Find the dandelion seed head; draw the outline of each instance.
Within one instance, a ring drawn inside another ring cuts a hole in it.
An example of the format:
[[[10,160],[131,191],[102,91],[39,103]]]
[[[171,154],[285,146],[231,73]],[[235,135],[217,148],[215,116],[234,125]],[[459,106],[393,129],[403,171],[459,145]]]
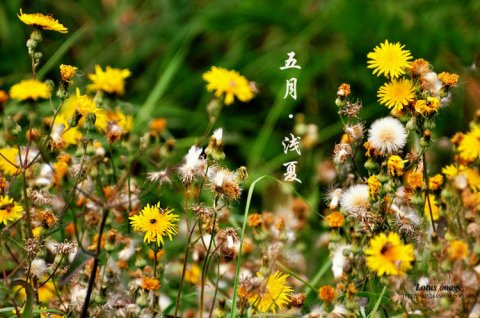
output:
[[[406,130],[404,126],[399,120],[392,117],[385,117],[375,121],[371,126],[368,132],[368,141],[370,144],[372,146],[383,154],[389,154],[394,153],[400,150],[405,146],[407,139],[407,134]]]

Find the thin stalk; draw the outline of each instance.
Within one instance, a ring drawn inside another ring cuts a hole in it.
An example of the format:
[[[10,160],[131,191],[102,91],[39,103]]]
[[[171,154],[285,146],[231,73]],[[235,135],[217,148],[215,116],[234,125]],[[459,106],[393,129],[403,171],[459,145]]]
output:
[[[206,253],[205,259],[203,264],[201,280],[201,284],[200,303],[200,315],[203,316],[204,296],[205,278],[207,269],[207,265],[209,261],[210,252],[214,239],[215,233],[215,229],[217,214],[216,206],[217,200],[215,197],[214,202],[214,216],[212,228],[211,235],[208,247]]]
[[[109,213],[109,209],[103,211],[102,219],[100,224],[99,233],[94,261],[92,272],[90,277],[85,298],[85,301],[83,305],[81,316],[83,318],[88,318],[88,309],[92,292],[94,287],[94,284],[99,263],[99,255],[101,251],[101,245],[102,237],[106,222]]]
[[[218,292],[219,287],[220,273],[220,258],[218,258],[217,267],[217,279],[216,279],[214,295],[212,303],[209,314],[209,318],[211,318],[213,313]]]
[[[197,222],[196,220],[191,229],[188,237],[187,244],[185,251],[184,259],[181,277],[180,281],[180,285],[178,291],[176,301],[174,315],[175,318],[177,317],[178,310],[179,308],[180,298],[183,286],[187,264],[188,256],[188,251],[189,253],[191,239]]]

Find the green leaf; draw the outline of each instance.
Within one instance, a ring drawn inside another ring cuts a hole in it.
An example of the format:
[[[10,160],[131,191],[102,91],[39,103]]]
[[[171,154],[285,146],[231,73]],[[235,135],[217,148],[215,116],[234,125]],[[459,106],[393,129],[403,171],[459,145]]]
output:
[[[384,286],[379,298],[378,298],[372,311],[368,316],[367,318],[373,318],[376,313],[382,301],[384,293],[385,293],[387,285],[386,287],[386,285]]]

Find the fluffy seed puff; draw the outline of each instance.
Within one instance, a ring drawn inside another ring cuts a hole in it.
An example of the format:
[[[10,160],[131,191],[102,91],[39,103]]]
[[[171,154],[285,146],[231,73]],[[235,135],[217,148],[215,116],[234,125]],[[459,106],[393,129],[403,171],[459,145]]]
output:
[[[359,214],[363,213],[367,211],[369,207],[369,189],[367,185],[359,184],[350,186],[347,190],[346,189],[343,193],[340,200],[340,205],[342,209],[349,213],[355,214]]]
[[[235,200],[239,199],[241,192],[241,188],[239,184],[239,179],[236,172],[233,172],[223,168],[212,167],[209,171],[208,176],[211,182],[211,189],[219,196],[224,199],[231,200]]]
[[[182,182],[186,185],[190,184],[196,176],[204,175],[207,164],[205,159],[201,156],[203,151],[202,148],[196,146],[192,146],[189,150],[187,154],[184,159],[184,163],[178,168],[179,177]]]
[[[406,130],[404,126],[399,120],[392,117],[385,117],[375,121],[371,126],[368,132],[368,141],[370,145],[382,154],[391,154],[396,152],[400,150],[405,146],[407,139],[407,134]]]

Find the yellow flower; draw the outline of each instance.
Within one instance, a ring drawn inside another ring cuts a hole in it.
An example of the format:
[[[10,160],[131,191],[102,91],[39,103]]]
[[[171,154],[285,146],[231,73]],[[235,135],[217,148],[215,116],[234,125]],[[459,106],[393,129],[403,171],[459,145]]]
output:
[[[393,79],[390,83],[386,83],[379,88],[377,95],[380,103],[386,105],[389,109],[393,109],[396,111],[400,111],[413,100],[415,96],[414,91],[414,87],[411,81],[407,79],[398,79],[400,80]]]
[[[14,221],[22,217],[23,213],[23,207],[20,205],[7,195],[5,196],[0,196],[0,223],[2,223],[6,225],[8,221]]]
[[[458,175],[467,168],[462,165],[461,165],[457,167],[453,164],[446,166],[442,169],[442,173],[448,177],[446,178],[450,178]]]
[[[19,83],[12,86],[10,90],[10,97],[21,101],[28,100],[33,100],[35,101],[40,98],[47,99],[51,96],[51,88],[46,84],[37,80],[31,79],[23,80]]]
[[[51,16],[50,15],[46,15],[39,13],[28,14],[24,14],[20,8],[20,13],[21,14],[17,15],[20,20],[27,25],[43,29],[44,30],[49,30],[56,31],[62,33],[67,33],[68,29]]]
[[[431,220],[430,213],[430,207],[432,212],[433,220],[435,221],[439,219],[439,208],[437,204],[435,196],[433,194],[429,194],[428,198],[425,196],[424,210],[424,214],[425,218],[429,221]]]
[[[460,151],[460,157],[465,160],[470,161],[475,161],[480,155],[480,127],[476,126],[471,129],[467,134],[464,134],[463,138],[460,142],[458,148],[459,153]]]
[[[415,111],[421,114],[426,115],[430,115],[437,112],[440,107],[440,102],[438,98],[434,97],[427,97],[427,100],[418,100],[415,104]]]
[[[0,170],[1,172],[2,170],[5,175],[13,175],[17,173],[18,167],[18,163],[19,159],[18,154],[18,149],[14,148],[0,148],[0,152],[3,156],[0,156]]]
[[[248,295],[248,302],[252,305],[259,311],[264,313],[269,311],[276,313],[276,309],[281,309],[289,303],[290,298],[289,294],[293,291],[291,287],[287,285],[286,279],[288,278],[288,275],[277,271],[266,278],[261,273],[257,273],[257,276],[263,280],[263,281],[260,287]]]
[[[215,91],[215,97],[219,97],[225,94],[225,98],[224,101],[225,105],[229,105],[233,103],[235,97],[243,102],[247,102],[254,97],[254,90],[246,78],[235,71],[213,66],[212,66],[211,70],[203,74],[203,78],[207,83],[207,91]]]
[[[74,75],[75,75],[77,68],[77,67],[69,65],[61,64],[60,67],[60,72],[62,81],[66,82],[70,82]]]
[[[55,287],[54,283],[50,280],[43,285],[44,286],[39,287],[37,291],[38,293],[38,300],[42,303],[47,303],[56,295],[55,292]],[[26,295],[25,290],[23,287],[17,289],[18,291],[18,295],[19,297],[22,301],[26,299]]]
[[[381,184],[378,179],[376,175],[373,175],[368,178],[367,182],[369,190],[369,194],[371,199],[375,199],[378,196],[380,188],[381,188]]]
[[[78,144],[78,141],[82,139],[82,134],[77,127],[72,127],[68,128],[69,126],[68,119],[65,114],[66,113],[61,112],[57,115],[52,131],[52,142],[56,142],[61,141],[61,147],[59,148],[67,147],[70,145]],[[59,140],[55,139],[59,137]]]
[[[397,155],[393,155],[389,157],[387,164],[388,171],[391,176],[399,176],[403,175],[404,163],[408,162],[408,160],[402,160],[402,158]]]
[[[423,181],[423,173],[419,171],[412,171],[408,173],[406,177],[408,186],[409,186],[414,189],[418,189],[422,187]]]
[[[339,212],[337,211],[335,211],[326,216],[326,218],[325,218],[329,226],[329,227],[334,228],[342,227],[344,223],[345,219],[343,215]]]
[[[480,176],[479,172],[476,169],[470,168],[466,169],[465,169],[463,173],[464,173],[467,179],[469,185],[472,190],[476,192],[480,191]]]
[[[160,208],[160,204],[158,203],[152,206],[148,204],[140,213],[129,218],[134,230],[137,231],[145,232],[144,241],[148,243],[155,242],[159,246],[164,244],[163,236],[168,236],[171,241],[173,236],[177,234],[177,227],[175,223],[179,220],[179,216],[171,213],[174,210],[167,210]]]
[[[440,174],[438,174],[430,178],[429,179],[429,189],[434,190],[434,191],[438,190],[443,183],[443,176]]]
[[[186,270],[185,275],[185,281],[186,281],[192,284],[196,285],[200,284],[201,280],[201,270],[199,266],[195,264],[193,264]]]
[[[459,78],[459,75],[446,72],[443,72],[438,75],[439,80],[441,81],[444,86],[448,87],[452,87],[456,86],[457,83]]]
[[[99,65],[95,65],[95,74],[89,74],[88,77],[93,83],[88,85],[87,88],[90,91],[102,91],[111,94],[116,94],[123,95],[124,93],[125,79],[129,77],[131,73],[128,69],[124,69],[112,68],[109,65],[104,72]]]
[[[97,107],[97,106],[93,99],[87,95],[81,95],[80,91],[77,87],[76,95],[68,98],[64,103],[61,110],[60,115],[63,115],[67,120],[67,124],[74,117],[78,126],[84,126],[86,117],[91,113],[95,114],[95,126],[98,130],[103,131],[107,127],[108,123],[105,110]],[[73,128],[69,128],[68,132],[69,130]]]
[[[449,241],[448,256],[451,260],[460,260],[466,257],[468,252],[468,246],[464,241],[458,240]]]
[[[377,76],[384,74],[386,77],[395,78],[405,73],[405,69],[410,66],[409,60],[413,59],[409,50],[403,50],[404,46],[399,43],[389,43],[387,39],[385,42],[380,44],[380,46],[375,47],[373,52],[368,53],[367,57],[368,59],[368,68],[373,68],[373,74],[378,73]]]
[[[142,289],[156,291],[154,290],[158,290],[160,288],[160,284],[158,280],[159,279],[154,278],[144,277],[142,283]]]
[[[404,272],[412,268],[411,262],[414,260],[414,248],[412,244],[404,245],[398,234],[394,232],[390,232],[387,237],[386,233],[381,233],[370,240],[369,247],[365,250],[367,267],[371,270],[377,272],[378,276],[389,275],[403,275]]]
[[[110,111],[105,111],[106,120],[101,122],[99,124],[98,128],[102,131],[107,131],[109,125],[115,124],[116,125],[120,128],[121,132],[121,134],[126,134],[130,132],[132,128],[133,124],[133,117],[125,114],[119,110],[112,111],[108,110]],[[102,126],[100,126],[101,123]]]

